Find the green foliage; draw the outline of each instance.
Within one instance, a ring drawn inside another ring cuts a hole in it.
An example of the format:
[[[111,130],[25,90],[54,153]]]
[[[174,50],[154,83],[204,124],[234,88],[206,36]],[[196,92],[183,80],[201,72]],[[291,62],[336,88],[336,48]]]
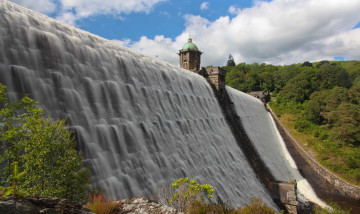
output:
[[[12,175],[12,182],[11,186],[7,187],[2,187],[0,188],[1,194],[4,198],[5,197],[12,195],[17,197],[21,196],[25,196],[26,194],[17,188],[20,181],[25,173],[26,172],[21,172],[20,174],[18,167],[18,162],[13,162],[12,165],[13,172]]]
[[[358,78],[354,80],[353,85],[349,90],[348,93],[349,98],[351,103],[358,105],[360,105],[360,77],[358,77]]]
[[[355,145],[359,145],[360,143],[360,129],[359,131],[360,123],[360,110],[359,105],[355,105],[350,103],[342,103],[337,109],[334,113],[335,115],[334,124],[333,128],[330,133],[330,135],[334,140],[345,143]]]
[[[313,209],[313,214],[350,214],[351,209],[349,210],[345,210],[341,209],[341,207],[335,203],[329,203],[330,207],[324,208],[323,208],[316,206]]]
[[[344,102],[348,102],[349,99],[347,95],[348,91],[346,88],[340,87],[335,87],[329,90],[325,90],[314,92],[310,97],[305,113],[305,117],[316,124],[321,125],[327,125],[332,126],[336,118],[336,112],[340,104]]]
[[[321,82],[321,86],[320,84],[321,89],[330,89],[336,86],[344,87],[346,88],[350,88],[351,86],[351,81],[347,72],[339,64],[335,64],[331,63],[333,64],[324,64],[319,67],[319,69],[318,73],[322,81]]]
[[[199,184],[194,180],[189,181],[188,177],[184,178],[181,178],[177,180],[176,179],[172,185],[172,189],[177,191],[172,196],[171,201],[170,199],[169,204],[181,211],[185,211],[191,204],[196,203],[200,203],[205,201],[205,197],[209,199],[213,198],[213,191],[214,191],[212,186],[208,184]]]
[[[300,66],[304,67],[305,66],[312,67],[313,66],[312,63],[311,63],[307,61],[306,61]]]
[[[236,64],[235,65],[234,59],[230,53],[226,66],[235,66]]]
[[[48,119],[43,118],[43,110],[35,107],[36,102],[27,97],[25,97],[19,101],[10,103],[8,102],[6,90],[4,86],[0,85],[0,121],[2,124],[0,127],[0,135],[1,151],[0,155],[1,171],[1,185],[10,188],[14,186],[16,191],[14,193],[18,190],[26,194],[34,194],[46,196],[51,196],[79,201],[86,198],[86,190],[88,189],[89,177],[87,169],[81,167],[82,161],[81,155],[75,149],[76,143],[70,132],[64,124],[64,121],[58,121],[52,122]],[[18,183],[20,176],[22,182]]]

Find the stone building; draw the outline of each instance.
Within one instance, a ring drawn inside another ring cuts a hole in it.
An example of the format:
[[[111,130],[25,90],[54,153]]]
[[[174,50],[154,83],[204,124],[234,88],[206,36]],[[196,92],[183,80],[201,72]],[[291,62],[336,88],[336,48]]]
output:
[[[270,96],[269,92],[266,92],[266,93],[262,91],[253,91],[248,94],[259,99],[265,104],[266,103],[270,100]]]
[[[205,69],[208,75],[209,80],[215,85],[216,89],[220,91],[225,88],[225,77],[226,73],[225,70],[224,70],[218,66],[208,66],[206,67],[201,69]]]
[[[183,48],[181,50],[180,49],[178,54],[180,57],[180,66],[185,69],[192,71],[199,71],[200,69],[200,57],[202,53],[202,52],[198,50],[197,46],[193,43],[191,38],[189,36],[188,42],[184,44]]]
[[[225,87],[225,78],[226,72],[218,66],[214,66],[202,67],[200,70],[201,54],[204,53],[200,51],[197,46],[193,43],[191,38],[189,38],[187,43],[184,44],[183,48],[179,51],[178,55],[180,56],[180,67],[191,71],[199,74],[203,76],[215,86],[218,91],[222,91]]]

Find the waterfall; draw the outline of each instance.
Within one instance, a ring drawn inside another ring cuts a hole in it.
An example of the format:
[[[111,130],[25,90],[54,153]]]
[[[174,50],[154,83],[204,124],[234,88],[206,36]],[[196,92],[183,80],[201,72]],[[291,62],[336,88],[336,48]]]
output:
[[[230,87],[225,87],[228,93],[234,103],[236,108],[236,112],[240,118],[247,134],[262,158],[269,168],[276,180],[283,181],[287,181],[291,178],[295,178],[297,182],[298,193],[302,194],[310,201],[323,207],[327,206],[324,202],[319,199],[309,183],[300,173],[294,161],[289,153],[281,136],[277,129],[274,121],[270,113],[266,111],[263,103],[258,99],[242,92],[236,90]]]
[[[92,186],[105,189],[108,196],[119,198],[142,195],[150,197],[165,184],[169,184],[175,179],[187,176],[196,180],[200,183],[208,183],[214,186],[215,193],[233,206],[243,205],[249,201],[251,197],[258,197],[272,207],[276,207],[264,186],[260,183],[237,144],[225,120],[213,91],[203,77],[167,63],[141,54],[115,43],[62,23],[4,0],[0,0],[0,82],[8,87],[10,100],[16,100],[27,94],[35,100],[40,102],[40,106],[54,119],[66,119],[78,136],[79,147],[92,171]]]

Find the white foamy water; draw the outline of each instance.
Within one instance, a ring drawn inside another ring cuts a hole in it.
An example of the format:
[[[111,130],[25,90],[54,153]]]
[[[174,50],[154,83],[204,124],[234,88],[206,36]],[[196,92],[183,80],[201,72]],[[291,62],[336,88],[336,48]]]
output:
[[[99,37],[64,24],[6,1],[0,0],[0,82],[8,87],[11,100],[18,99],[26,93],[35,100],[39,101],[42,108],[55,119],[66,118],[79,137],[79,146],[92,170],[92,182],[94,186],[104,189],[109,196],[120,198],[139,195],[150,196],[164,184],[185,176],[196,179],[201,183],[208,183],[214,186],[215,191],[224,201],[228,201],[233,205],[242,205],[252,197],[260,197],[270,206],[275,207],[269,194],[257,178],[237,144],[226,122],[212,90],[204,79],[200,76],[169,64],[143,55]]]
[[[238,114],[247,133],[260,155],[276,179],[280,181],[288,181],[289,178],[296,178],[298,191],[309,200],[323,207],[327,205],[316,196],[316,194],[306,179],[302,177],[294,161],[289,153],[270,113],[265,108],[263,103],[258,99],[245,93],[236,90],[230,87],[225,87],[235,105],[237,113]]]

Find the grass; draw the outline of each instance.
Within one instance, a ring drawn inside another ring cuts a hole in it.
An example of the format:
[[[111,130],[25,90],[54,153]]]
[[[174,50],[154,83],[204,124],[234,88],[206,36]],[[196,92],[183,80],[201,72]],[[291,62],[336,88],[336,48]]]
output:
[[[329,206],[331,206],[327,208],[323,208],[316,206],[314,207],[312,211],[313,214],[350,214],[351,210],[351,208],[347,210],[343,210],[340,206],[335,203],[329,203]]]
[[[244,207],[238,207],[237,209],[233,208],[225,203],[224,204],[221,200],[216,203],[210,203],[208,204],[200,202],[192,203],[189,207],[185,212],[187,214],[206,214],[210,213],[217,214],[276,214],[275,210],[267,206],[261,199],[257,198],[251,198],[251,203],[247,205],[246,203]],[[284,212],[279,212],[282,213]]]

